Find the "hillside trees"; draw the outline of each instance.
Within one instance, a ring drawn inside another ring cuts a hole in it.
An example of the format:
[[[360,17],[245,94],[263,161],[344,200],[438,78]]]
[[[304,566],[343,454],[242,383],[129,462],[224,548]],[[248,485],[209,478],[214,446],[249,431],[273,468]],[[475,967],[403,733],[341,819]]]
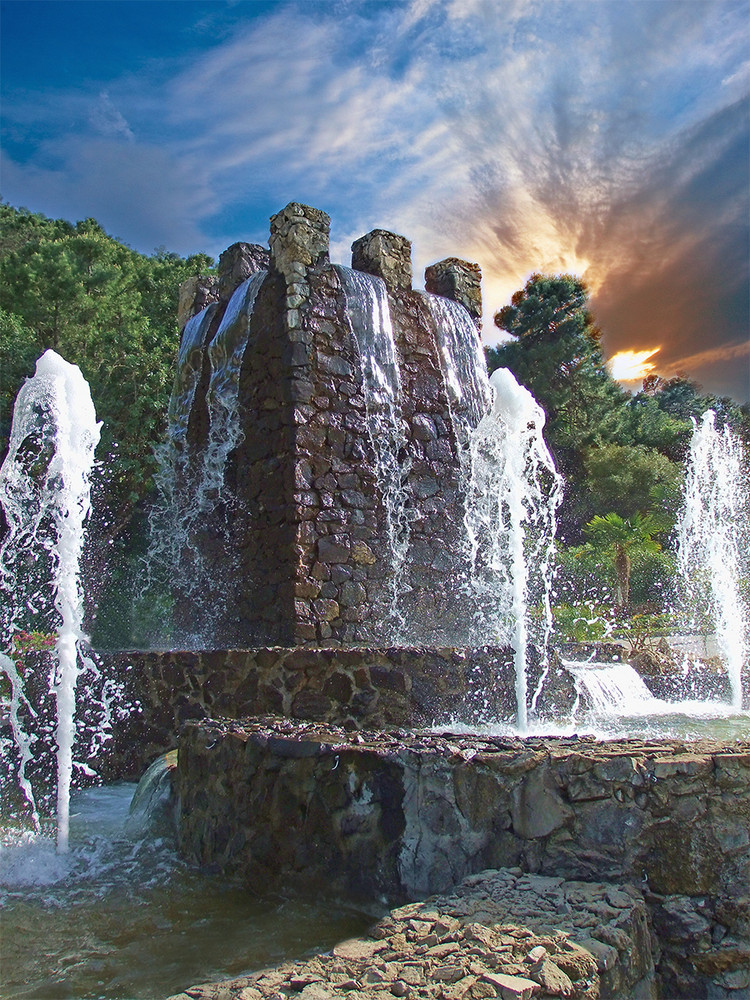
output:
[[[98,457],[103,465],[105,502],[108,509],[108,534],[114,538],[125,529],[138,502],[151,491],[155,462],[152,448],[161,439],[179,339],[176,321],[178,285],[192,274],[205,273],[214,262],[203,254],[183,258],[160,251],[151,256],[140,255],[108,235],[90,218],[74,225],[0,204],[0,357],[2,361],[0,448],[4,455],[12,414],[12,403],[23,380],[33,374],[35,361],[49,347],[79,366],[89,382],[99,419],[104,422]]]

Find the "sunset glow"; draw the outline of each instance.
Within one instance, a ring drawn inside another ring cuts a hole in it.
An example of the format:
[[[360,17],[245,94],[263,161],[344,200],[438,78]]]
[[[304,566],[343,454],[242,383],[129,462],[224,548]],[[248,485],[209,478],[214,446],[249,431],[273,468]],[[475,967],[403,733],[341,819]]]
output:
[[[618,382],[634,382],[639,381],[654,371],[656,365],[649,363],[649,359],[661,349],[658,347],[650,350],[638,351],[627,350],[616,353],[608,362],[612,375]]]

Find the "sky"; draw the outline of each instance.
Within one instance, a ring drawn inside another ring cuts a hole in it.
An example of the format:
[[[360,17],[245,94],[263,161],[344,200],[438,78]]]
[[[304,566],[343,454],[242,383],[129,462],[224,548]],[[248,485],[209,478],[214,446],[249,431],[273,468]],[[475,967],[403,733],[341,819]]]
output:
[[[646,354],[659,375],[685,374],[716,394],[750,400],[750,0],[283,0],[269,2],[234,0],[3,0],[0,4],[0,197],[10,204],[73,221],[88,217],[137,250],[218,253],[237,240],[267,244],[269,217],[293,200],[313,205],[331,215],[331,260],[349,264],[351,241],[377,227],[401,233],[412,241],[416,287],[422,287],[424,266],[451,255],[479,263],[483,273],[485,344],[504,339],[491,317],[534,272],[578,274],[587,282],[606,357],[626,351]]]

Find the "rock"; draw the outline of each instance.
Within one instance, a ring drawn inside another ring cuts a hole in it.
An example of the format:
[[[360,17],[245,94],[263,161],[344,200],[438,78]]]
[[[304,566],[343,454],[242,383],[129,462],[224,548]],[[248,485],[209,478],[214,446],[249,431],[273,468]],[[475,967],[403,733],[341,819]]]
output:
[[[503,1000],[529,1000],[540,992],[540,986],[536,982],[522,977],[500,974],[486,974],[481,977],[483,982],[489,983]]]

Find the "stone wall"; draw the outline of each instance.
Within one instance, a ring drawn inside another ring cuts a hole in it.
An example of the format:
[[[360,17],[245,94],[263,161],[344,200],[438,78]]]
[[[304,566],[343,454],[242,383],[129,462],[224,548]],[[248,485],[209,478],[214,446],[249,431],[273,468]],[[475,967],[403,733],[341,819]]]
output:
[[[750,965],[750,744],[618,741],[601,745],[592,739],[500,739],[422,734],[354,735],[333,727],[251,721],[188,724],[181,740],[177,783],[182,803],[180,838],[185,855],[261,889],[287,880],[362,897],[417,898],[448,889],[467,875],[489,868],[518,867],[527,873],[571,880],[633,883],[642,890],[663,952],[658,969],[668,997],[727,996],[742,986]]]
[[[403,442],[395,458],[404,503],[395,530],[388,522],[388,501],[377,473],[378,457],[371,416],[379,404],[364,391],[362,358],[340,273],[328,262],[328,215],[293,202],[271,219],[270,250],[238,243],[223,254],[217,288],[209,294],[219,302],[204,344],[214,335],[232,292],[248,274],[267,268],[269,273],[254,303],[240,377],[240,444],[228,457],[224,489],[189,540],[197,558],[216,575],[202,574],[204,595],[178,601],[183,617],[201,607],[216,646],[438,644],[475,642],[474,609],[466,591],[466,555],[462,541],[464,498],[460,488],[462,443],[454,425],[459,411],[446,383],[446,359],[425,294],[412,289],[411,244],[403,237],[377,229],[353,243],[353,269],[383,282],[395,340],[401,389],[399,421]],[[476,323],[482,310],[479,267],[451,258],[434,266],[428,277],[437,292],[464,305]],[[198,469],[208,433],[206,395],[210,370],[206,355],[190,418],[187,441]],[[190,315],[186,300],[194,293],[197,307],[209,293],[194,283],[184,289],[181,317]],[[393,563],[394,530],[407,547],[402,577]],[[401,607],[395,607],[395,586],[401,595]],[[189,621],[177,623],[189,634]]]
[[[107,778],[138,778],[156,756],[176,746],[180,729],[189,720],[275,714],[294,719],[340,724],[350,729],[428,726],[453,720],[475,725],[491,719],[512,719],[515,709],[512,651],[504,647],[471,649],[427,648],[340,648],[318,649],[273,647],[241,650],[99,653],[103,675],[122,687],[125,699],[135,707],[118,724],[96,768]],[[540,692],[537,707],[541,714],[552,718],[569,710],[575,698],[571,678],[556,662]],[[541,676],[538,654],[532,649],[529,667],[530,691],[537,689]]]

